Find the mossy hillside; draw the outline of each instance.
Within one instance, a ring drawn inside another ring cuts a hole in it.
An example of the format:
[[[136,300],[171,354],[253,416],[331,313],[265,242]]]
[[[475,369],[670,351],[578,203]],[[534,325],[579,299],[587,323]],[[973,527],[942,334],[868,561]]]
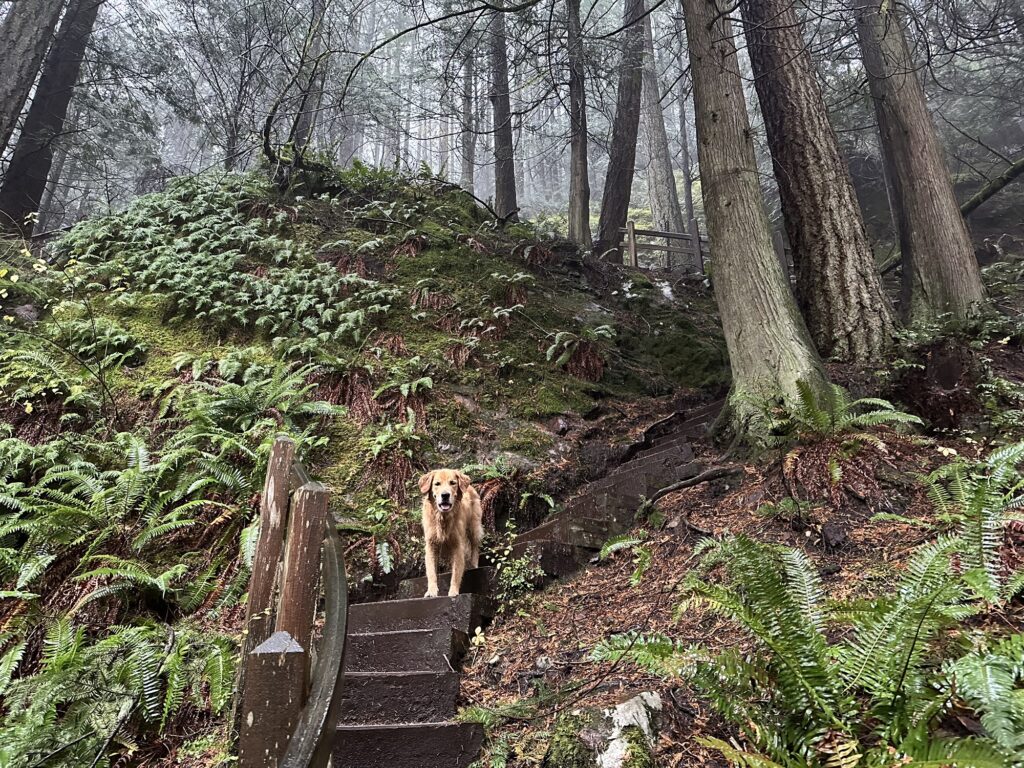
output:
[[[338,176],[332,194],[300,199],[284,197],[258,176],[176,181],[167,192],[143,197],[123,213],[81,224],[58,245],[60,264],[83,265],[82,277],[64,282],[60,304],[66,311],[103,317],[123,328],[147,350],[142,362],[110,371],[109,382],[124,398],[167,397],[177,387],[224,380],[222,361],[243,359],[249,368],[312,364],[323,381],[359,383],[370,412],[341,417],[319,429],[328,439],[308,460],[331,485],[337,514],[359,525],[379,516],[382,500],[389,500],[403,529],[405,494],[393,499],[396,484],[408,484],[417,465],[486,463],[505,453],[541,463],[556,439],[540,423],[550,415],[586,413],[600,397],[660,393],[671,387],[710,381],[721,375],[721,349],[705,339],[647,279],[633,275],[634,288],[597,296],[575,275],[549,264],[537,270],[523,257],[533,232],[524,224],[498,233],[465,194],[425,179],[404,179],[361,168]],[[603,323],[618,328],[618,337],[600,346],[607,363],[602,381],[584,381],[553,363],[546,353],[556,333],[580,334]],[[411,420],[417,423],[392,440],[389,425]],[[635,325],[626,321],[639,304],[647,318]],[[652,318],[669,329],[643,332]],[[455,401],[456,393],[475,406],[472,411]]]

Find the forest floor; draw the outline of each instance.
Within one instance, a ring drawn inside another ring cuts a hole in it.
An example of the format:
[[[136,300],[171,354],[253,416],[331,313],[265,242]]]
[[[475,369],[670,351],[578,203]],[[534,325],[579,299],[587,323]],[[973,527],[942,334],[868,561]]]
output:
[[[486,632],[486,641],[472,651],[462,691],[465,707],[491,712],[489,752],[482,765],[546,766],[544,759],[561,716],[571,712],[613,706],[645,691],[659,692],[663,706],[654,756],[657,766],[726,766],[722,754],[697,742],[700,737],[734,738],[736,732],[682,682],[653,675],[628,661],[592,660],[591,651],[609,637],[628,633],[666,637],[681,647],[701,646],[711,651],[750,647],[749,636],[733,623],[692,604],[681,611],[687,577],[699,573],[699,546],[710,537],[738,535],[802,550],[818,571],[830,602],[876,597],[895,583],[915,550],[951,528],[951,522],[937,513],[921,478],[958,457],[970,461],[1021,435],[1019,415],[995,424],[990,415],[1013,413],[1012,403],[984,404],[984,382],[960,382],[970,393],[937,387],[915,371],[900,382],[922,405],[947,409],[925,434],[873,429],[879,442],[845,452],[842,439],[811,439],[740,462],[707,439],[694,446],[702,465],[734,467],[735,474],[671,493],[644,512],[631,536],[651,553],[650,564],[638,580],[635,550],[627,548],[590,565],[576,575],[506,606]],[[984,360],[987,378],[1019,385],[1024,379],[1020,339],[1002,338],[976,344],[976,360]],[[979,617],[975,623],[1014,633],[1024,629],[1024,603],[1017,601]],[[1024,566],[1024,525],[1009,530],[1001,555],[1009,572]],[[876,376],[832,365],[833,380],[846,380],[851,387],[885,387]],[[830,460],[837,457],[843,473],[838,483],[830,470]],[[964,412],[953,414],[948,407],[954,401]],[[921,357],[942,357],[931,349]]]

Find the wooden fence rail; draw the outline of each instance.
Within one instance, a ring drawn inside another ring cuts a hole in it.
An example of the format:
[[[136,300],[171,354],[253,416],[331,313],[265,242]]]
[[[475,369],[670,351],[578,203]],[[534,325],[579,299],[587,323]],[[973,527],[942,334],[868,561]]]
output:
[[[623,256],[623,263],[636,267],[644,266],[649,267],[656,266],[671,270],[691,271],[698,274],[706,274],[706,259],[711,255],[711,243],[706,237],[701,236],[696,221],[692,222],[691,229],[699,235],[695,240],[689,233],[675,233],[655,230],[637,229],[633,221],[628,221],[626,227],[619,229],[621,238],[618,247]],[[773,236],[773,246],[787,275],[792,275],[792,265],[791,256],[781,231],[774,231]],[[664,253],[664,258],[655,263],[648,259],[641,265],[640,252]],[[652,237],[657,242],[649,242]]]
[[[261,503],[259,537],[253,561],[239,687],[241,722],[239,733],[239,763],[242,768],[322,768],[327,765],[342,680],[347,611],[347,586],[341,544],[328,512],[328,492],[323,485],[310,479],[303,466],[295,458],[295,444],[290,438],[279,436],[272,447]],[[314,622],[320,594],[317,585],[322,582],[325,594],[325,621],[316,667],[310,678]]]

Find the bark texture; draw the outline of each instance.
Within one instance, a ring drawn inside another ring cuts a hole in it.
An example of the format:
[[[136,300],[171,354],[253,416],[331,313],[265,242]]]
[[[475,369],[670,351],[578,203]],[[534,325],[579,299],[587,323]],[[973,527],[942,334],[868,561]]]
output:
[[[885,155],[889,166],[903,258],[903,313],[912,324],[933,322],[939,315],[948,315],[958,322],[974,317],[985,304],[985,294],[970,237],[956,200],[942,147],[934,127],[923,90],[908,47],[897,5],[886,0],[856,0],[858,36]]]
[[[44,59],[59,18],[64,0],[21,0],[11,4],[0,27],[0,155],[6,150],[20,114]]]
[[[474,98],[475,90],[475,63],[473,54],[469,53],[465,57],[462,76],[461,135],[461,162],[460,185],[470,193],[474,193],[475,181],[475,154],[477,141]]]
[[[861,362],[881,359],[890,345],[896,326],[895,317],[882,288],[847,165],[842,157],[792,0],[743,0],[742,9],[747,43],[779,189],[786,228],[796,267],[798,300],[811,335],[821,354]]]
[[[586,249],[592,248],[592,235],[590,225],[590,192],[588,158],[587,112],[585,82],[585,67],[580,14],[580,0],[567,0],[568,50],[570,106],[570,168],[568,218],[568,238]]]
[[[623,33],[623,48],[619,74],[616,107],[599,223],[599,234],[595,249],[599,253],[607,253],[610,261],[622,261],[618,251],[619,231],[626,224],[636,157],[636,148],[641,106],[643,58],[643,26],[638,22],[644,11],[644,0],[624,0],[624,23],[629,25]]]
[[[491,83],[490,98],[492,106],[494,137],[494,164],[495,184],[494,207],[499,216],[506,221],[518,221],[518,209],[514,157],[513,129],[511,113],[505,21],[503,12],[497,11],[492,14],[489,32],[489,53],[491,73]]]
[[[732,26],[727,16],[731,0],[683,0],[693,81],[703,199],[713,250],[713,283],[730,359],[733,382],[729,402],[733,428],[750,430],[753,441],[759,436],[758,412],[765,401],[797,402],[797,383],[802,380],[817,391],[826,385],[825,373],[772,246],[770,226],[764,209]]]
[[[677,233],[686,232],[686,226],[681,212],[661,101],[661,90],[655,60],[651,19],[649,14],[644,20],[644,58],[642,80],[642,109],[641,120],[648,157],[647,179],[648,193],[654,229]]]
[[[33,226],[25,220],[29,215],[39,212],[53,161],[55,147],[63,131],[69,107],[80,73],[86,49],[103,0],[72,0],[62,21],[55,41],[47,55],[41,76],[0,190],[0,210],[5,214],[4,219],[16,223],[26,232],[31,232]]]

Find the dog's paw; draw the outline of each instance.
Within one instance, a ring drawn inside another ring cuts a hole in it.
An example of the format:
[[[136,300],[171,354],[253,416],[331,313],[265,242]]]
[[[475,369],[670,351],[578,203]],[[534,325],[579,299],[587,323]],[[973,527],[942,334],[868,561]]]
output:
[[[448,593],[449,598],[450,597],[455,597],[459,595],[460,594],[458,590],[456,589],[450,589]]]
[[[423,597],[429,598],[438,596],[438,588],[428,588]]]

